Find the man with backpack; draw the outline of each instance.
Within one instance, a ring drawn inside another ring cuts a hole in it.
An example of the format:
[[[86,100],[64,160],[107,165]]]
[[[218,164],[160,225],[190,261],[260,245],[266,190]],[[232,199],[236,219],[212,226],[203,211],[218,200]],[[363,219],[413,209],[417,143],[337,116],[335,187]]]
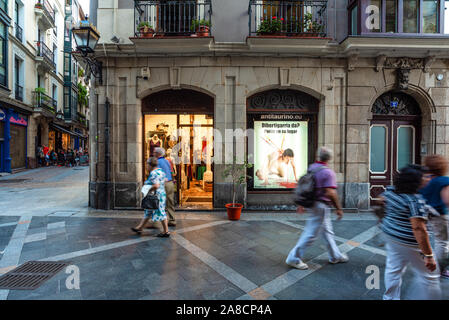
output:
[[[317,237],[321,232],[326,242],[329,252],[329,262],[333,264],[347,262],[348,258],[346,254],[341,253],[334,239],[334,234],[331,219],[331,206],[337,209],[336,214],[340,220],[343,216],[343,211],[338,198],[336,178],[335,172],[327,166],[332,156],[332,152],[327,148],[321,147],[318,152],[318,161],[310,166],[307,173],[299,180],[296,192],[296,197],[295,201],[298,205],[297,213],[304,213],[304,208],[312,208],[313,211],[300,238],[295,246],[290,252],[286,260],[288,265],[301,270],[309,268],[302,260],[306,249],[316,240]]]

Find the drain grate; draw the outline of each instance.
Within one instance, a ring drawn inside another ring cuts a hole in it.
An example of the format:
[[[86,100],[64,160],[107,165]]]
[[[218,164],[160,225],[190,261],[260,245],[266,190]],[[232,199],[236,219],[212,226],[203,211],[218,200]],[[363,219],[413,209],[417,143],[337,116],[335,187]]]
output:
[[[68,265],[68,263],[62,262],[40,261],[29,261],[1,276],[0,277],[0,289],[19,290],[34,290],[51,278]]]

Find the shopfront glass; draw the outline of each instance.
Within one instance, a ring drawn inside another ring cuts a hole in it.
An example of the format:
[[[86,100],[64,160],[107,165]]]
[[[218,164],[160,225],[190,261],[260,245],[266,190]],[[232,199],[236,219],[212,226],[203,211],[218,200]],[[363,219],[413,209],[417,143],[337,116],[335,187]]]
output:
[[[49,140],[48,144],[49,150],[55,150],[56,145],[55,143],[56,139],[56,135],[54,130],[50,130],[49,132],[49,136],[48,140]]]
[[[11,124],[10,129],[10,137],[11,135],[10,145],[11,167],[13,169],[22,168],[26,167],[26,132],[27,128],[24,126],[22,126]]]
[[[63,150],[67,151],[70,146],[70,135],[65,133],[62,133],[62,146]]]
[[[145,160],[154,155],[154,151],[156,147],[161,147],[165,149],[167,154],[167,158],[173,165],[173,171],[178,205],[183,208],[196,209],[194,208],[207,209],[212,208],[213,192],[213,167],[212,163],[213,133],[213,116],[192,114],[176,115],[164,115],[157,114],[153,115],[145,115],[145,143],[144,154]],[[145,173],[145,180],[149,173],[146,168]]]
[[[280,121],[254,120],[254,189],[287,189],[294,188],[299,178],[307,171],[308,159],[308,121]]]

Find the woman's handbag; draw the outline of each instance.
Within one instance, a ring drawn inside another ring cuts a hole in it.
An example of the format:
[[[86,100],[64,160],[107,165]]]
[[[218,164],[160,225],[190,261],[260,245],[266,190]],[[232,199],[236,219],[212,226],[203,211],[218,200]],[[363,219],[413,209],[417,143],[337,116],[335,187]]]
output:
[[[150,209],[155,210],[159,208],[159,200],[156,194],[148,192],[148,194],[142,199],[141,206],[144,209]]]

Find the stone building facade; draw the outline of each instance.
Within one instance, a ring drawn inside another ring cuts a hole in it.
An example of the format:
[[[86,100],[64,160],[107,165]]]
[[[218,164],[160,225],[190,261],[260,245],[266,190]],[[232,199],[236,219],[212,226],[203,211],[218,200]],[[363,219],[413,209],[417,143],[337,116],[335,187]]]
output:
[[[306,147],[307,155],[303,157],[308,164],[314,161],[316,148],[324,145],[335,151],[331,167],[337,172],[338,189],[346,208],[368,209],[372,200],[391,182],[396,170],[408,163],[419,163],[424,155],[435,153],[449,156],[449,90],[449,50],[449,37],[443,33],[444,24],[431,36],[417,33],[412,36],[399,33],[374,35],[359,30],[355,35],[350,16],[351,9],[345,1],[324,1],[326,8],[326,35],[317,37],[262,36],[248,31],[248,4],[241,1],[213,1],[211,37],[163,36],[143,39],[135,30],[140,18],[134,13],[140,2],[92,1],[91,16],[102,37],[95,56],[103,62],[103,83],[96,83],[96,95],[91,104],[91,154],[95,155],[91,165],[90,206],[97,208],[135,208],[139,206],[140,192],[145,176],[146,146],[146,116],[204,114],[213,117],[213,127],[225,137],[227,129],[253,129],[259,119],[294,119],[307,123]],[[214,139],[213,192],[212,207],[219,208],[232,201],[232,183],[221,175],[225,167],[224,159],[242,155],[236,142],[219,142]],[[244,186],[239,194],[239,201],[244,202],[248,209],[287,209],[293,206],[290,188],[257,188],[255,180]],[[246,150],[249,141],[245,139],[244,158],[252,157]],[[136,21],[132,25],[122,24],[118,27],[118,21]],[[356,3],[363,8],[368,1],[361,0]],[[114,35],[120,39],[117,43],[109,41]],[[363,9],[359,14],[359,21],[365,18]]]

